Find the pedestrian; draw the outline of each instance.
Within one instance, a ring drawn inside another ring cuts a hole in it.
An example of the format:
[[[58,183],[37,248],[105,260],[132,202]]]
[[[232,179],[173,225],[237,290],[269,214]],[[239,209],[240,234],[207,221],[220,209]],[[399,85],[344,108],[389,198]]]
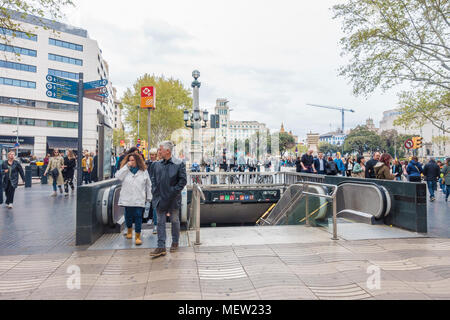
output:
[[[157,219],[158,247],[150,255],[156,257],[166,254],[166,214],[170,217],[172,233],[172,244],[169,252],[175,252],[179,245],[180,228],[179,211],[181,203],[181,192],[187,183],[186,176],[186,169],[185,165],[181,160],[173,158],[172,154],[174,146],[171,141],[162,142],[159,148],[161,156],[163,160],[155,163],[152,170],[154,186],[153,191],[157,212]]]
[[[142,245],[141,235],[142,225],[142,218],[146,203],[152,201],[151,181],[147,171],[147,168],[141,156],[137,153],[129,153],[124,159],[121,164],[121,169],[117,172],[116,176],[122,183],[118,205],[125,208],[125,220],[127,228],[126,239],[132,239],[133,221],[135,225],[135,245]]]
[[[435,191],[437,191],[437,182],[440,176],[440,169],[435,160],[432,156],[428,163],[424,166],[423,170],[423,174],[427,183],[428,190],[430,195],[430,200],[431,202],[435,201]]]
[[[366,169],[365,164],[365,160],[364,156],[358,156],[357,159],[356,163],[353,168],[352,175],[352,177],[359,178],[365,178],[365,173]]]
[[[450,193],[450,158],[447,158],[446,160],[446,164],[443,168],[441,172],[443,175],[444,182],[446,185],[446,190],[445,201],[448,202],[448,200]]]
[[[115,171],[116,167],[117,157],[115,155],[113,151],[111,154],[111,178],[114,178],[116,170]]]
[[[440,188],[444,195],[446,194],[446,187],[444,177],[442,171],[444,167],[444,163],[443,162],[439,160],[437,163],[439,167],[441,172],[439,180],[439,184]]]
[[[153,166],[158,160],[159,152],[156,148],[152,148],[151,150],[150,148],[149,155],[150,159],[146,162],[148,174],[152,182],[152,193],[155,186],[153,183],[154,180],[153,175]],[[157,234],[157,216],[156,205],[152,199],[150,210],[151,214],[152,212],[153,233],[153,234]]]
[[[303,172],[302,171],[302,166],[301,164],[302,162],[300,157],[297,157],[297,159],[295,163],[296,168],[296,172],[299,173]]]
[[[326,170],[326,174],[328,175],[332,175],[334,176],[338,174],[338,168],[336,163],[331,156],[330,158],[329,156],[328,161],[328,169]]]
[[[403,176],[402,181],[409,181],[408,172],[407,174],[408,161],[404,161],[402,162]]]
[[[51,155],[47,153],[45,158],[44,159],[43,164],[44,162],[44,166],[47,166],[49,162],[50,156]]]
[[[352,157],[348,157],[350,158],[347,158],[345,165],[346,176],[349,177],[353,176],[352,175],[352,173],[354,166],[354,161]]]
[[[302,156],[301,161],[302,172],[307,173],[317,173],[317,171],[315,167],[314,166],[314,162],[313,151],[312,149],[310,150]]]
[[[91,174],[93,165],[93,160],[90,156],[88,151],[86,150],[84,154],[84,156],[82,160],[82,180],[83,180],[85,184],[89,184],[91,182],[90,179]]]
[[[64,180],[62,172],[64,165],[64,160],[57,149],[56,148],[53,152],[53,157],[50,158],[48,167],[47,168],[44,174],[46,176],[49,172],[50,178],[50,183],[52,184],[53,188],[53,192],[50,196],[55,197],[57,196],[57,187],[58,187],[61,194],[63,193],[62,186],[64,184]]]
[[[413,156],[407,167],[407,169],[408,177],[410,182],[421,182],[421,174],[423,173],[423,169],[422,166],[418,160],[417,156]]]
[[[340,152],[337,152],[336,157],[334,161],[335,162],[337,166],[338,172],[339,173],[343,176],[345,176],[345,166],[341,158],[341,156]]]
[[[375,179],[376,178],[374,168],[375,166],[379,161],[381,155],[379,152],[375,152],[372,159],[368,161],[367,162],[365,168],[366,166],[365,174],[365,178],[371,179]]]
[[[314,166],[316,170],[319,175],[325,175],[327,174],[327,170],[329,166],[329,165],[325,158],[324,159],[324,155],[321,151],[320,153],[319,151],[318,156],[314,163]]]
[[[21,165],[15,158],[15,151],[10,151],[7,156],[7,160],[3,162],[2,166],[3,176],[4,174],[3,181],[3,186],[5,191],[6,199],[5,205],[10,209],[13,209],[14,196],[16,188],[18,187],[19,174],[23,181],[25,181],[25,177],[23,169]]]
[[[402,166],[397,159],[396,159],[392,168],[392,173],[394,174],[396,182],[397,181],[402,181],[402,178],[403,170]]]
[[[64,157],[64,168],[62,172],[64,180],[64,186],[65,196],[67,197],[69,194],[69,186],[70,186],[73,193],[74,189],[74,183],[73,185],[74,172],[76,165],[76,159],[73,151],[72,150],[68,150],[67,156]]]
[[[391,174],[390,169],[390,163],[392,159],[391,155],[384,153],[380,158],[378,163],[374,166],[374,168],[376,179],[385,180],[394,180],[395,176]]]
[[[98,150],[96,150],[95,156],[91,151],[91,156],[93,159],[93,168],[91,174],[91,181],[96,182],[98,181]]]

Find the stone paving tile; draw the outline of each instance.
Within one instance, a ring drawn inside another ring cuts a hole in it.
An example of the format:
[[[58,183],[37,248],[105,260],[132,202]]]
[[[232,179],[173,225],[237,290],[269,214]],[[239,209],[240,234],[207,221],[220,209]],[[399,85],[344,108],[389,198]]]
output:
[[[390,274],[399,280],[406,282],[425,282],[440,281],[445,279],[441,277],[437,274],[432,272],[425,269],[420,269],[416,270],[396,270],[386,271]]]
[[[152,295],[145,294],[144,298],[142,299],[147,300],[201,300],[202,296],[200,292],[183,292],[177,291],[179,292],[170,292],[164,293],[150,294]]]
[[[159,270],[172,269],[183,269],[188,268],[192,269],[197,267],[197,264],[195,260],[191,259],[177,259],[167,260],[163,259],[166,257],[159,257],[157,258],[152,260],[151,269],[151,271]]]
[[[419,270],[424,268],[414,263],[407,259],[402,259],[404,260],[394,260],[388,261],[384,260],[380,261],[374,260],[368,261],[374,265],[379,266],[382,270],[389,271],[396,271]]]
[[[283,255],[279,255],[280,260],[284,263],[288,265],[316,265],[322,263],[324,263],[324,261],[320,255],[316,254],[312,255],[303,256],[305,255],[298,256],[288,255],[287,256]]]
[[[100,275],[103,271],[107,265],[105,264],[81,264],[66,262],[55,270],[52,275],[59,276],[65,275],[68,276],[74,272],[72,268],[75,267],[73,266],[78,267],[81,275],[86,275],[95,274]]]
[[[372,288],[367,286],[367,280],[363,281],[358,283],[359,287],[363,288],[371,295],[372,295],[376,300],[378,296],[383,296],[390,295],[394,297],[400,297],[403,295],[407,295],[412,294],[417,295],[424,294],[422,292],[404,282],[397,280],[382,280],[380,283],[380,288]]]
[[[421,266],[425,268],[433,266],[450,266],[450,256],[446,257],[414,257],[407,260],[417,265]]]
[[[324,300],[358,300],[362,299],[371,298],[372,296],[359,286],[355,283],[351,283],[346,285],[337,285],[333,282],[334,285],[322,286],[309,286],[309,288],[319,299]]]
[[[244,266],[261,265],[265,265],[278,264],[282,263],[279,258],[278,256],[254,256],[252,257],[243,257],[239,258],[240,263]]]
[[[450,265],[439,265],[435,266],[431,266],[424,268],[428,271],[432,272],[437,275],[444,279],[449,279],[450,277]]]
[[[146,290],[145,295],[152,295],[173,292],[196,292],[200,293],[201,291],[200,284],[198,279],[173,279],[169,280],[161,280],[149,281]]]
[[[101,286],[105,287],[110,286],[114,287],[115,286],[119,286],[137,284],[146,284],[148,280],[149,272],[142,273],[138,273],[130,275],[100,275],[96,281],[95,286]]]
[[[302,282],[299,279],[295,274],[291,274],[283,273],[279,274],[275,273],[270,274],[266,273],[267,274],[254,275],[250,276],[250,280],[255,288],[258,289],[269,287],[297,286],[298,287],[303,286]]]
[[[248,278],[238,278],[236,279],[206,280],[200,279],[200,283],[202,294],[213,293],[228,293],[246,291],[255,290],[254,286]]]
[[[199,279],[198,271],[196,267],[191,269],[178,269],[174,271],[175,270],[168,269],[157,271],[150,271],[149,276],[149,281],[162,280],[186,279]]]
[[[129,299],[138,300],[142,300],[145,294],[145,290],[147,285],[146,283],[144,284],[120,285],[118,286],[106,286],[96,285],[91,289],[85,299],[92,300],[122,300]]]
[[[329,262],[331,263],[322,263],[311,265],[300,265],[298,266],[290,265],[289,268],[292,272],[298,275],[306,276],[311,275],[326,275],[338,273],[336,266],[339,263],[333,262]]]
[[[205,300],[260,300],[260,298],[256,290],[248,290],[250,291],[232,292],[219,293],[211,292],[203,292],[201,297]]]
[[[353,284],[353,281],[349,279],[340,273],[332,273],[328,274],[312,275],[307,275],[297,274],[300,279],[303,283],[309,287],[314,287],[314,286],[318,287],[325,286],[332,284],[336,286],[344,286]]]
[[[415,289],[427,295],[441,295],[445,296],[450,295],[450,279],[442,279],[444,280],[430,281],[425,282],[413,281],[415,282],[409,281],[405,281],[406,284]]]

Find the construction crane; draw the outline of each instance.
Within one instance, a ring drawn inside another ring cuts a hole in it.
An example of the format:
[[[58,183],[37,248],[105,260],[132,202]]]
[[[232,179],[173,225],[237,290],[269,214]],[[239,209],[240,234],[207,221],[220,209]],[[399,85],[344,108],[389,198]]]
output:
[[[337,110],[341,111],[342,115],[342,132],[344,135],[344,116],[345,112],[350,112],[355,113],[355,111],[351,109],[347,109],[340,107],[326,106],[311,104],[307,104],[307,105],[315,107],[325,108],[330,109]]]

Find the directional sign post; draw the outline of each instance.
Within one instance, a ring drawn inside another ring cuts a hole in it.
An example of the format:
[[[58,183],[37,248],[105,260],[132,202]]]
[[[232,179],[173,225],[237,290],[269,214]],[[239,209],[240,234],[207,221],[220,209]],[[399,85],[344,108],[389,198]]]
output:
[[[151,127],[151,111],[155,109],[155,88],[152,86],[148,86],[146,87],[142,87],[141,90],[141,108],[143,108],[148,109],[147,132],[148,149],[149,147],[150,149]],[[150,160],[150,152],[148,152],[148,160]]]

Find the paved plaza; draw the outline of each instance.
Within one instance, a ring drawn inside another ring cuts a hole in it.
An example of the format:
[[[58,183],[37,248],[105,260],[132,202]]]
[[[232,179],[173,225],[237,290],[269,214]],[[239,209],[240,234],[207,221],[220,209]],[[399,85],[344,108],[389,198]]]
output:
[[[355,224],[338,224],[339,241],[333,241],[328,229],[300,226],[211,228],[201,229],[201,246],[194,246],[195,232],[183,232],[180,250],[152,260],[149,254],[157,239],[149,230],[144,230],[144,246],[138,249],[121,235],[105,235],[103,240],[91,246],[74,247],[75,213],[75,196],[50,198],[50,186],[33,185],[33,190],[18,189],[14,210],[0,208],[0,299],[252,299],[450,299],[450,240],[448,236],[449,209],[439,194],[437,202],[429,205],[429,234],[418,234],[384,226],[365,227],[364,232]]]

